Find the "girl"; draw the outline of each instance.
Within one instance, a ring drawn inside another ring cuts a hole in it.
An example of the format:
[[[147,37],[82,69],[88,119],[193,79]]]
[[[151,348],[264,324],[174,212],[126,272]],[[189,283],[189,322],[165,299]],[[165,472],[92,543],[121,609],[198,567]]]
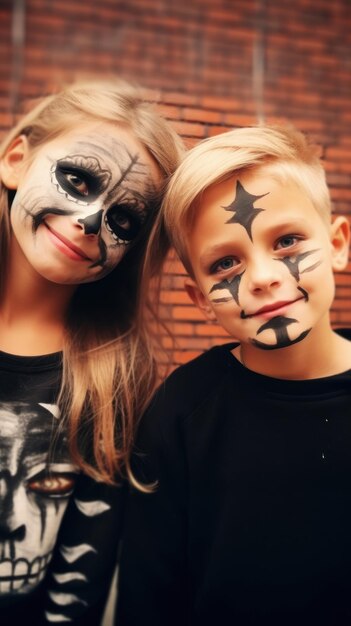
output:
[[[42,102],[18,124],[5,141],[0,152],[0,234],[1,238],[0,303],[0,610],[1,624],[29,618],[32,624],[65,622],[98,624],[115,562],[121,516],[122,493],[114,485],[116,476],[123,474],[132,479],[128,459],[136,420],[150,397],[156,378],[155,361],[141,312],[147,285],[138,283],[149,230],[156,214],[162,182],[176,168],[182,151],[178,136],[133,87],[125,84],[100,82],[72,86]]]

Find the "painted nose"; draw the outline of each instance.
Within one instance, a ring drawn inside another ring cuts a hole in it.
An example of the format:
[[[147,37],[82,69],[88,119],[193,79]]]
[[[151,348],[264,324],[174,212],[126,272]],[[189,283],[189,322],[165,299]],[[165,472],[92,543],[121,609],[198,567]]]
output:
[[[82,224],[84,231],[84,235],[98,235],[100,231],[101,227],[103,211],[101,208],[100,210],[93,214],[86,217],[87,218],[82,218],[78,219],[78,223]]]

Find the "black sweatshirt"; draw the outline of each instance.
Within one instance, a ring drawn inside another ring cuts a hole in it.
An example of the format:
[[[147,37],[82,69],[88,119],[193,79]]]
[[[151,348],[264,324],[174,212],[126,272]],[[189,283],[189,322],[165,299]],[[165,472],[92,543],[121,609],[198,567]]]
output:
[[[145,482],[159,481],[151,495],[133,490],[129,498],[120,571],[119,599],[116,626],[205,626],[209,625],[262,626],[345,626],[351,624],[351,371],[321,379],[297,381],[276,379],[257,374],[243,367],[231,353],[235,343],[215,348],[175,371],[161,387],[142,423],[137,441],[134,467],[138,477]]]

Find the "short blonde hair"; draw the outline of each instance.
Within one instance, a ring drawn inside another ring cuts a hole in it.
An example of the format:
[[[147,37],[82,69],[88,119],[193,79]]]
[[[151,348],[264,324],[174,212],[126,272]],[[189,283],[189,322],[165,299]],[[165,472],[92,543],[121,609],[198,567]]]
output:
[[[228,178],[249,171],[263,168],[269,174],[281,181],[292,181],[303,188],[322,217],[329,221],[331,212],[331,202],[324,169],[319,158],[317,147],[308,141],[304,135],[291,126],[262,126],[239,128],[203,141],[189,151],[171,180],[164,198],[160,218],[163,222],[163,227],[159,228],[159,232],[165,231],[187,269],[191,274],[191,267],[187,250],[187,235],[190,231],[194,216],[201,203],[201,196],[207,188]]]

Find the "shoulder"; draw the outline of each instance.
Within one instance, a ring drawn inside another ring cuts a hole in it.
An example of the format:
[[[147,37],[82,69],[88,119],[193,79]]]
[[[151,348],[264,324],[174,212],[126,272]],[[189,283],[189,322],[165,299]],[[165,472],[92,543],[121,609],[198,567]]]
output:
[[[235,360],[230,351],[236,344],[231,343],[212,348],[198,357],[177,369],[160,385],[139,425],[133,456],[133,470],[141,482],[148,484],[159,479],[160,466],[165,465],[179,476],[185,471],[183,464],[183,456],[186,434],[193,415],[203,406],[207,405],[211,396],[220,396],[228,378],[235,368]]]
[[[162,384],[159,388],[154,398],[153,403],[157,403],[170,402],[180,410],[192,411],[206,396],[214,392],[231,370],[231,365],[234,360],[231,354],[231,350],[235,344],[231,343],[212,348],[186,364],[176,369]]]
[[[146,412],[141,421],[139,431],[139,441],[145,439],[172,440],[177,437],[184,421],[212,396],[221,392],[221,387],[232,374],[235,360],[231,353],[231,349],[237,344],[231,343],[212,348],[193,360],[175,370],[160,386],[156,392]]]

